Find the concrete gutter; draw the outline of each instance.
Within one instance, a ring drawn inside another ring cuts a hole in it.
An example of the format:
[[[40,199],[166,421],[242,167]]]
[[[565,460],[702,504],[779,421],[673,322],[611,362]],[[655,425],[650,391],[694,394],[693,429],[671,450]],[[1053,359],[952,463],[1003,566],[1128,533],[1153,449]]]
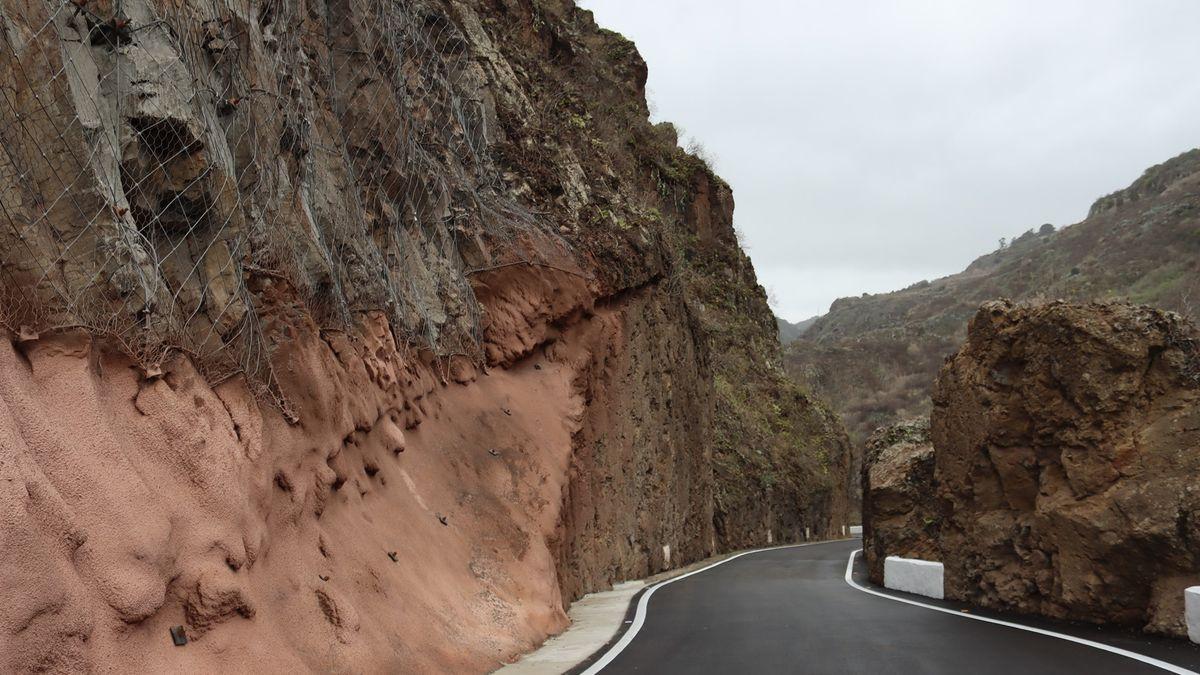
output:
[[[568,615],[571,621],[570,627],[559,635],[549,639],[537,650],[524,656],[517,662],[504,666],[495,672],[500,675],[557,675],[568,671],[586,660],[612,640],[622,626],[631,602],[647,584],[643,579],[616,584],[612,590],[588,594],[571,605]]]

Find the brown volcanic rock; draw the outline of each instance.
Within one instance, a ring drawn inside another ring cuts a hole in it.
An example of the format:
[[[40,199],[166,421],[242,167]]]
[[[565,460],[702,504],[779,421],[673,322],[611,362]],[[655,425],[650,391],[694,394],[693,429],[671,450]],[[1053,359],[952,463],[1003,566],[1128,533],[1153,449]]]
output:
[[[937,545],[938,528],[941,518],[936,494],[934,450],[929,438],[929,421],[918,419],[879,429],[867,441],[862,474],[862,495],[863,548],[872,581],[882,584],[884,559],[891,555],[940,561]]]
[[[939,494],[947,509],[940,536],[948,597],[1006,610],[1142,627],[1153,632],[1183,634],[1182,589],[1195,581],[1200,562],[1200,375],[1195,328],[1176,314],[1122,304],[1017,306],[1001,300],[984,305],[970,323],[966,344],[942,369],[935,392],[932,429]]]

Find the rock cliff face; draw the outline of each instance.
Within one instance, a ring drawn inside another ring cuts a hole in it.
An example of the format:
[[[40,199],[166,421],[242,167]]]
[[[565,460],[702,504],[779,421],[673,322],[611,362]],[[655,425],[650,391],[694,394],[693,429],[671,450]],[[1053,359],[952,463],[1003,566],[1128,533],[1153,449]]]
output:
[[[1015,306],[1004,301],[986,304],[971,322],[965,347],[944,366],[936,385],[931,427],[938,501],[918,516],[938,520],[937,556],[945,565],[946,596],[999,609],[1139,627],[1149,631],[1183,636],[1183,588],[1193,584],[1200,565],[1200,488],[1200,354],[1196,330],[1177,314],[1120,304]]]
[[[845,523],[848,452],[844,433],[831,414],[786,383],[764,294],[733,234],[731,189],[700,160],[679,150],[672,128],[647,122],[644,63],[631,44],[567,1],[261,2],[14,0],[0,12],[0,293],[0,348],[0,561],[0,667],[7,671],[254,669],[266,661],[286,670],[486,671],[565,626],[565,604],[582,593],[734,547],[833,531]],[[174,648],[166,631],[183,625],[191,642]]]
[[[863,460],[862,493],[863,549],[871,580],[878,584],[883,584],[884,559],[890,555],[928,560],[940,560],[941,555],[938,549],[938,533],[941,517],[934,474],[934,450],[930,441],[928,420],[917,419],[880,429],[868,440]]]
[[[1058,303],[1029,309],[993,302],[973,319],[964,349],[943,368],[935,395],[932,428],[940,496],[946,501],[949,517],[942,527],[941,545],[947,572],[946,594],[989,606],[1054,616],[1139,626],[1178,635],[1183,633],[1182,592],[1200,568],[1200,391],[1200,356],[1195,329],[1177,315],[1123,305],[1074,306]]]

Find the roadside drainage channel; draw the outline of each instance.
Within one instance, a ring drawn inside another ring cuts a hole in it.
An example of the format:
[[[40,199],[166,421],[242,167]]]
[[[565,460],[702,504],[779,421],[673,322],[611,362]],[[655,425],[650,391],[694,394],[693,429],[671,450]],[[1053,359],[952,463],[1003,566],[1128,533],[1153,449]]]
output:
[[[618,639],[623,627],[631,623],[636,602],[648,586],[644,580],[637,580],[615,584],[611,590],[587,594],[572,604],[569,610],[570,626],[563,632],[546,640],[537,650],[524,655],[518,660],[495,671],[496,675],[555,675],[566,672],[575,672],[581,662],[590,661],[597,652],[606,648]]]

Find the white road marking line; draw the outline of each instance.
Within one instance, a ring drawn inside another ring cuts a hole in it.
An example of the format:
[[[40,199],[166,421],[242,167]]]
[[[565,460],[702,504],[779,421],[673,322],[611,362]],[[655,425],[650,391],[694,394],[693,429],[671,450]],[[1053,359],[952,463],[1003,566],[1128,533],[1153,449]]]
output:
[[[1001,620],[970,614],[909,599],[897,597],[864,587],[853,580],[852,576],[854,560],[863,549],[858,549],[851,553],[846,567],[845,580],[850,586],[860,591],[894,601],[917,606],[963,618],[976,620],[1035,633],[1084,645],[1138,661],[1163,670],[1181,675],[1200,675],[1194,671],[1150,657],[1110,645],[1052,631]]]
[[[615,644],[599,659],[584,671],[582,675],[595,675],[612,662],[633,640],[645,622],[648,603],[650,598],[656,590],[675,582],[700,573],[749,554],[791,548],[843,542],[847,539],[840,539],[821,542],[814,542],[771,547],[742,552],[731,556],[707,566],[662,582],[651,587],[643,593],[639,600],[632,624],[622,636],[620,640]]]

